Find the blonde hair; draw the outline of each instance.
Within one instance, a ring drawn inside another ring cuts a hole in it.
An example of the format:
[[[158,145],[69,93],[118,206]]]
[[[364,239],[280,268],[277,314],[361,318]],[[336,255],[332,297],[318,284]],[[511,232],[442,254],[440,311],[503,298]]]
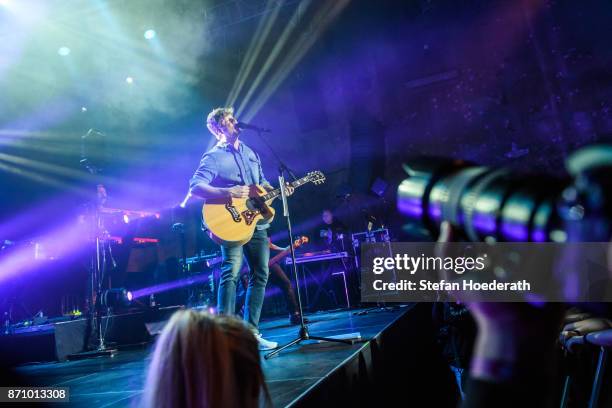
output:
[[[175,313],[165,327],[157,341],[148,372],[143,402],[146,408],[172,408],[176,407],[195,408],[238,407],[242,408],[259,407],[262,396],[267,405],[271,405],[261,366],[257,339],[242,321],[229,316],[214,316],[207,313],[190,310],[183,310]]]
[[[214,109],[209,113],[207,117],[206,122],[207,127],[212,134],[218,139],[222,137],[223,133],[221,128],[222,128],[221,122],[226,116],[235,114],[233,107],[219,107]]]

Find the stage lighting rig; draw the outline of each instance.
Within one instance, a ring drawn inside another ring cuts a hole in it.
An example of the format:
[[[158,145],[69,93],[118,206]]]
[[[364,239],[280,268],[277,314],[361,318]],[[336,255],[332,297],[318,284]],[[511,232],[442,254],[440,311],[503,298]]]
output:
[[[58,49],[58,54],[63,57],[68,56],[71,52],[70,48],[66,47],[67,46],[63,46]]]
[[[133,298],[132,293],[124,288],[114,288],[106,290],[102,294],[101,305],[108,308],[112,308],[123,307],[128,306],[131,302]]]

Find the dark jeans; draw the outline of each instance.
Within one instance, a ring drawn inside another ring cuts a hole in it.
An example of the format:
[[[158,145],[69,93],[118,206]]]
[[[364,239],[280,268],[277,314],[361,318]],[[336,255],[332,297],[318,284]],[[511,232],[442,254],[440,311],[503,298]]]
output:
[[[226,247],[221,245],[223,259],[221,275],[218,294],[218,312],[225,314],[234,314],[236,306],[236,286],[243,259],[243,249],[249,266],[249,276],[245,304],[244,319],[257,329],[265,294],[265,289],[269,274],[268,264],[269,254],[267,230],[256,230],[250,241],[243,246]]]

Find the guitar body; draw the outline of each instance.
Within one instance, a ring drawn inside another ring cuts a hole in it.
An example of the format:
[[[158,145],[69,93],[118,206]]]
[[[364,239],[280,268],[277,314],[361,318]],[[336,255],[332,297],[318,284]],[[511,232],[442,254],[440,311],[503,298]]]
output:
[[[281,196],[281,190],[277,188],[271,191],[266,191],[263,187],[253,184],[250,188],[250,197],[245,199],[226,198],[220,199],[208,199],[202,210],[204,223],[209,231],[209,235],[216,243],[227,246],[236,246],[243,245],[251,239],[255,231],[257,224],[263,224],[271,222],[276,212],[269,205],[274,198]],[[307,183],[318,185],[326,181],[323,173],[319,171],[312,171],[305,176],[290,183],[289,186],[294,189]]]
[[[254,191],[253,196],[245,199],[238,199],[234,198],[224,199],[211,199],[207,200],[203,208],[203,219],[209,231],[209,235],[217,244],[228,246],[237,246],[246,244],[253,236],[257,224],[262,224],[271,222],[275,214],[275,210],[257,197],[263,196],[266,192],[261,186],[254,186],[251,191]]]

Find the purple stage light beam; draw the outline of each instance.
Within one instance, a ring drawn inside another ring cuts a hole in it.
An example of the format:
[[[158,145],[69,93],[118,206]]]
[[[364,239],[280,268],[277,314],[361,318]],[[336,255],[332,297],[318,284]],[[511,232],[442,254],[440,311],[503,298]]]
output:
[[[178,280],[164,283],[152,286],[131,291],[133,299],[143,298],[144,297],[163,292],[188,286],[199,283],[208,281],[210,274],[202,274],[191,277],[185,278]]]
[[[88,244],[86,230],[83,224],[79,224],[76,220],[71,220],[71,222],[49,232],[43,236],[32,241],[32,245],[24,245],[9,253],[0,260],[0,284],[4,283],[12,277],[21,276],[41,266],[36,262],[42,259],[61,259],[76,253],[82,249]],[[41,256],[41,251],[44,247],[45,257]]]

